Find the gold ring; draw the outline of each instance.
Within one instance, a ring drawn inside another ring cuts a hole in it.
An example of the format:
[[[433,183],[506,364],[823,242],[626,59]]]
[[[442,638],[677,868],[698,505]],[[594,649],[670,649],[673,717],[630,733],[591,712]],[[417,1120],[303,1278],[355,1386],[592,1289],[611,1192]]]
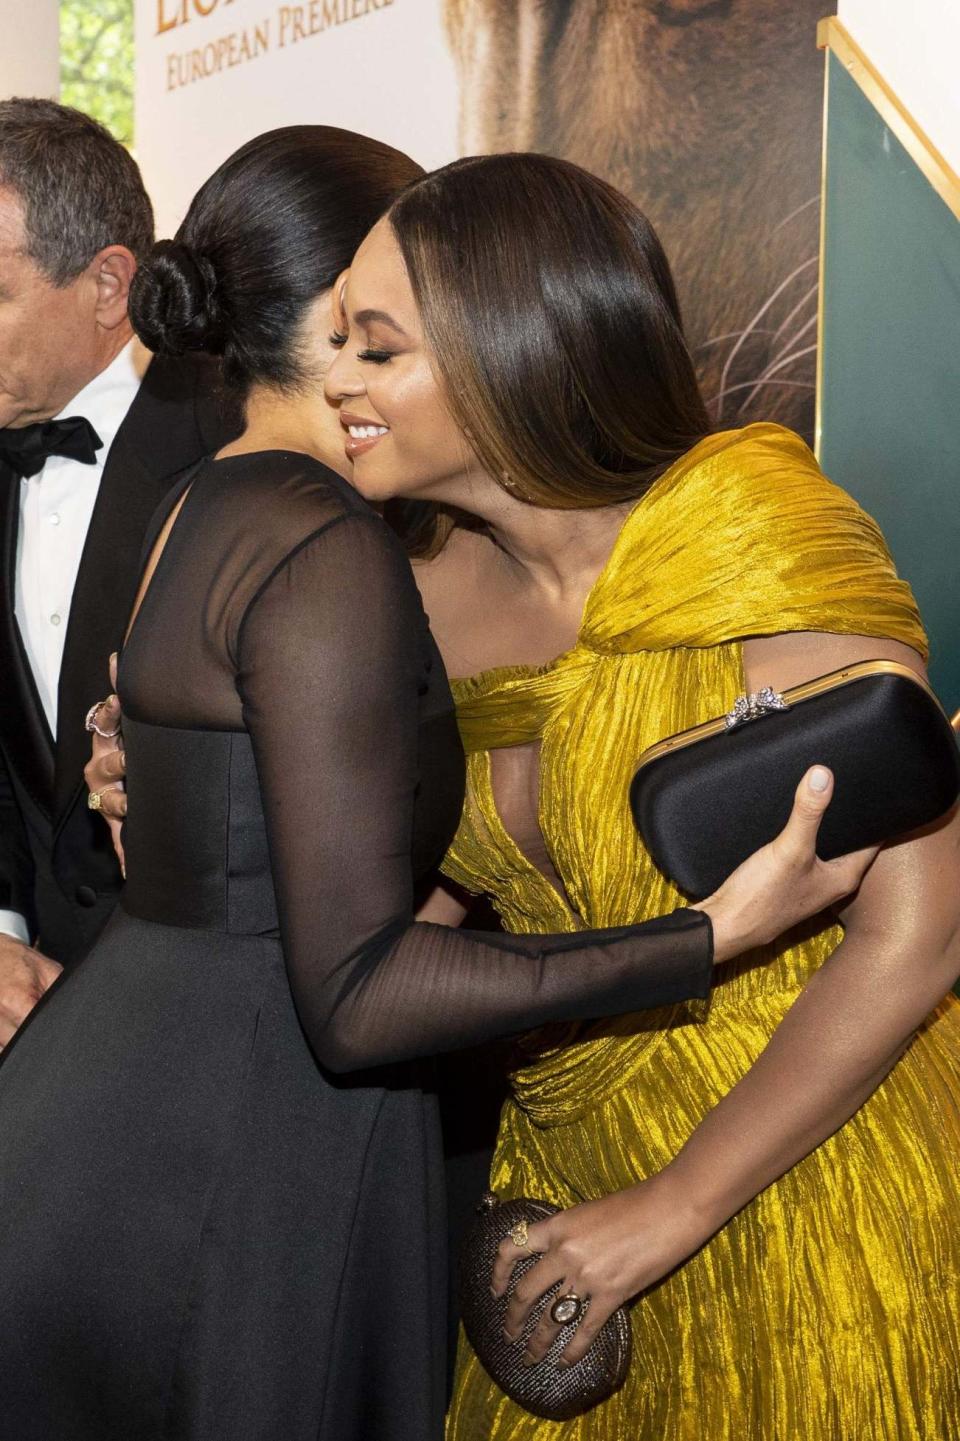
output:
[[[521,1219],[512,1227],[508,1233],[515,1246],[519,1248],[528,1248],[528,1221],[525,1219]]]
[[[88,808],[93,811],[100,811],[102,807],[102,791],[93,791],[88,794],[87,803]]]

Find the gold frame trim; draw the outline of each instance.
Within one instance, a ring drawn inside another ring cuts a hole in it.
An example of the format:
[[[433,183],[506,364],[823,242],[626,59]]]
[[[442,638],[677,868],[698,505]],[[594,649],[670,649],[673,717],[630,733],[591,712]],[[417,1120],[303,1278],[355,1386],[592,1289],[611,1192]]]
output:
[[[960,178],[858,45],[836,16],[828,16],[817,23],[817,48],[832,51],[840,61],[956,218],[960,219]]]
[[[942,712],[943,707],[928,681],[908,666],[890,660],[874,660],[856,663],[786,690],[781,695],[788,708],[803,701],[873,675],[895,675],[913,682],[928,694]],[[726,716],[717,717],[656,743],[641,754],[637,766],[637,773],[647,765],[663,756],[680,750],[693,743],[728,731]],[[954,726],[960,719],[959,714],[954,719]]]
[[[820,459],[822,433],[823,343],[825,295],[826,209],[827,155],[829,111],[829,52],[833,52],[931,185],[956,218],[960,221],[960,178],[906,108],[836,16],[827,16],[819,21],[817,27],[817,45],[825,54],[822,148],[818,315],[818,341],[816,361],[815,426],[815,455]],[[960,734],[960,713],[959,709],[951,718],[952,728]]]
[[[956,218],[960,220],[960,178],[928,137],[836,16],[827,16],[817,23],[817,46],[825,52],[825,66],[822,141],[818,319],[816,370],[814,451],[819,461],[821,453],[822,420],[825,283],[827,150],[829,114],[829,52],[833,52],[934,189]],[[960,728],[959,711],[954,723]]]
[[[825,298],[826,213],[828,124],[829,114],[829,57],[825,50],[824,63],[824,90],[822,119],[818,278],[817,313],[817,344],[815,374],[814,453],[818,462],[821,458],[823,377]],[[822,19],[817,26],[817,42],[819,47],[826,22]]]

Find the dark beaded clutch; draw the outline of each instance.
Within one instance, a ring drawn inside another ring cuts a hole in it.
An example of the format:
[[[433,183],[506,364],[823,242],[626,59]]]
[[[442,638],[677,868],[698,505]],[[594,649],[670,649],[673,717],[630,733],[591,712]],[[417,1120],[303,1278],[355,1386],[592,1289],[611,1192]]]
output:
[[[490,1290],[494,1263],[499,1245],[517,1222],[535,1223],[556,1214],[560,1208],[537,1200],[518,1198],[501,1202],[494,1193],[487,1193],[477,1209],[477,1218],[468,1234],[461,1254],[459,1276],[460,1310],[465,1332],[477,1356],[495,1383],[510,1399],[537,1416],[554,1421],[571,1420],[614,1394],[626,1378],[631,1354],[631,1327],[626,1307],[619,1308],[604,1325],[582,1359],[571,1367],[560,1367],[557,1362],[581,1318],[565,1326],[542,1362],[528,1367],[522,1363],[526,1342],[545,1310],[557,1297],[560,1286],[553,1287],[534,1308],[519,1339],[509,1343],[502,1332],[506,1305],[518,1280],[539,1260],[537,1254],[520,1251],[506,1295],[495,1299]]]

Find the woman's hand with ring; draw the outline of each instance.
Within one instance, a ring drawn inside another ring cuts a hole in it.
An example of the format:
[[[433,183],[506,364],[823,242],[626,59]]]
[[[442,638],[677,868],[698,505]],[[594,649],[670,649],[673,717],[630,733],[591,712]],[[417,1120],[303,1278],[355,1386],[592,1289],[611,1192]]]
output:
[[[115,691],[98,708],[96,718],[98,730],[92,734],[92,748],[91,757],[84,769],[84,777],[91,797],[99,797],[99,804],[91,805],[105,820],[110,830],[114,848],[125,874],[123,849],[121,839],[122,822],[127,812],[127,800],[125,788],[126,767],[122,731],[122,710]],[[110,664],[111,682],[116,687],[116,657],[112,655]]]
[[[557,1288],[527,1342],[524,1360],[531,1365],[542,1360],[565,1327],[550,1315],[558,1299],[571,1296],[582,1302],[582,1318],[561,1356],[564,1363],[573,1364],[583,1357],[599,1331],[615,1310],[659,1279],[693,1252],[707,1238],[702,1224],[691,1209],[678,1204],[671,1175],[667,1171],[630,1189],[578,1205],[528,1227],[529,1250],[540,1255],[537,1263],[525,1270],[507,1304],[503,1330],[510,1340],[519,1340],[531,1313],[537,1309],[546,1293]],[[502,1296],[507,1291],[514,1266],[521,1257],[514,1239],[509,1234],[499,1246],[492,1279],[493,1295]]]

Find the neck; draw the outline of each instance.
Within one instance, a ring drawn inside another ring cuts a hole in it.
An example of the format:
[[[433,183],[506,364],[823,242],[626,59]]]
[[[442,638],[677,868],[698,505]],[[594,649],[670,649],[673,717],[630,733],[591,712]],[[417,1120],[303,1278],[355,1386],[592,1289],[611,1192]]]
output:
[[[62,399],[61,403],[51,412],[51,416],[59,413],[65,408],[90,384],[110,366],[127,344],[133,337],[133,331],[128,321],[124,321],[116,327],[102,333],[99,338],[95,357],[88,373],[84,376],[75,378],[71,394]]]
[[[590,509],[550,509],[524,503],[489,481],[485,482],[482,499],[478,498],[479,486],[471,486],[469,503],[456,503],[485,522],[491,539],[520,576],[557,601],[578,600],[590,589],[606,563],[629,511],[636,504],[633,500]]]
[[[105,332],[98,342],[95,353],[91,355],[89,367],[84,372],[76,372],[64,377],[58,391],[48,397],[42,407],[21,414],[9,422],[10,428],[19,428],[48,421],[70,407],[74,400],[101,374],[109,367],[133,336],[132,328],[125,322],[120,326]]]
[[[101,373],[112,363],[133,337],[134,333],[129,321],[125,320],[118,326],[106,334],[101,357],[101,364],[97,374]]]
[[[309,455],[343,476],[349,473],[337,413],[314,394],[292,397],[265,386],[253,386],[245,403],[245,427],[241,435],[218,453],[223,456],[274,450],[290,451]]]

